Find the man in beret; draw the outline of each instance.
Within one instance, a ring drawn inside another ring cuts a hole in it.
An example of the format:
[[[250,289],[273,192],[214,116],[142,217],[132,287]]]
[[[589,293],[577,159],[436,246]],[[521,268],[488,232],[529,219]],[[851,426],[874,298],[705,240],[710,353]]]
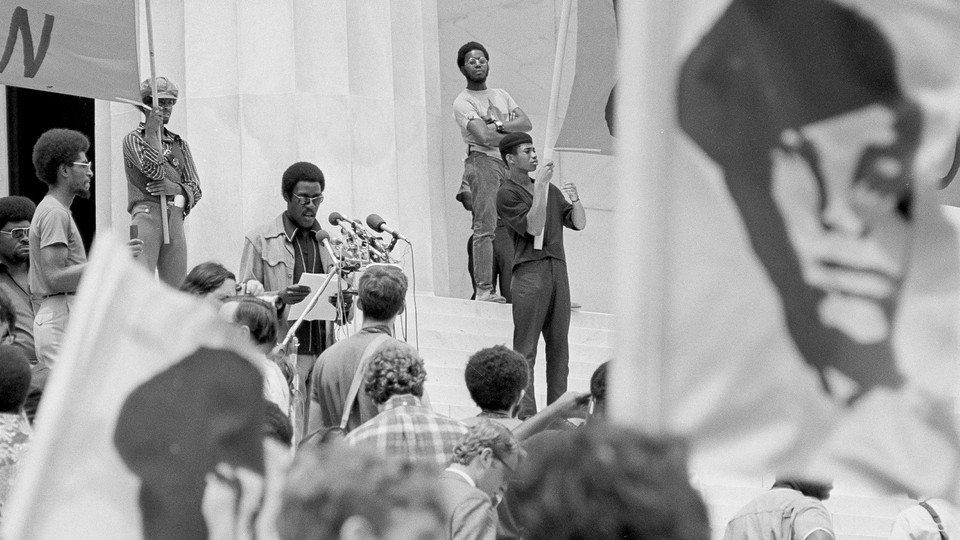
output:
[[[502,296],[493,291],[493,269],[496,261],[512,260],[509,243],[500,242],[495,246],[495,233],[499,222],[496,211],[496,193],[505,176],[505,170],[496,146],[507,133],[531,131],[532,125],[527,116],[506,91],[498,88],[487,88],[486,81],[489,70],[489,55],[483,45],[470,41],[458,50],[457,65],[467,81],[467,85],[454,101],[454,118],[460,127],[467,154],[464,164],[464,174],[457,198],[467,209],[472,211],[473,221],[472,253],[473,279],[476,300],[500,303],[506,302],[509,293],[503,285],[510,286],[509,269],[500,267]]]
[[[508,229],[514,245],[512,288],[512,308],[514,323],[513,349],[526,357],[531,371],[519,415],[523,419],[536,413],[533,371],[539,337],[542,332],[546,346],[547,404],[551,403],[566,392],[569,359],[568,334],[570,319],[570,296],[563,244],[563,227],[581,231],[586,225],[585,211],[575,185],[569,182],[563,184],[562,189],[552,185],[553,163],[548,160],[533,179],[528,174],[538,169],[538,160],[532,139],[527,133],[509,133],[500,140],[499,149],[508,174],[497,194],[497,211]],[[534,238],[543,234],[542,249],[534,248]]]
[[[145,121],[123,139],[123,149],[125,169],[128,184],[128,209],[139,238],[145,243],[140,259],[150,272],[157,271],[161,280],[171,286],[178,287],[187,273],[187,248],[182,222],[202,196],[195,164],[186,141],[176,134],[166,129],[179,93],[177,86],[166,77],[156,77],[157,103],[153,103],[151,79],[143,80],[140,90],[143,103],[151,109],[145,113]],[[166,211],[169,219],[169,244],[163,243],[160,211]],[[167,208],[160,209],[160,195],[167,195]]]

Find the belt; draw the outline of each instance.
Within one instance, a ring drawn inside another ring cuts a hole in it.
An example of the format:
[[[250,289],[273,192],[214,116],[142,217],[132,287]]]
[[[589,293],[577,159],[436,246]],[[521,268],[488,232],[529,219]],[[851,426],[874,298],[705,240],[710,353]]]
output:
[[[71,291],[73,292],[66,292],[56,293],[48,295],[42,296],[40,297],[41,301],[43,299],[54,297],[63,296],[71,296],[76,295],[76,291]]]

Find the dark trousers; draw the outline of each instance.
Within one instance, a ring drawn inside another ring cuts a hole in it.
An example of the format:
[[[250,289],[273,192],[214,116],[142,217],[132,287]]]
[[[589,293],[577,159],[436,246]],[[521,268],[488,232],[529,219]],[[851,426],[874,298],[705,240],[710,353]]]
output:
[[[497,292],[497,284],[499,284],[499,294],[505,298],[507,303],[511,303],[511,287],[512,267],[514,256],[514,249],[512,240],[506,227],[502,223],[498,223],[495,233],[493,245],[493,259],[492,282],[494,286],[494,292]],[[474,278],[473,238],[471,234],[467,242],[468,264],[468,272],[474,285],[471,300],[476,298],[476,282]]]
[[[565,262],[552,258],[522,263],[514,268],[511,285],[514,328],[513,348],[527,359],[530,371],[526,394],[522,402],[519,417],[524,418],[536,413],[534,378],[534,368],[539,338],[542,332],[546,346],[547,404],[552,403],[567,391],[569,355],[568,334],[570,322],[570,294]]]

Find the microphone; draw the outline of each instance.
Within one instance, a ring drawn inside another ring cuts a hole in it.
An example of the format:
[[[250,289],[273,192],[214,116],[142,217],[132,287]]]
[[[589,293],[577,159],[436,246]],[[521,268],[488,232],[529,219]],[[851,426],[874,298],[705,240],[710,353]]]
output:
[[[331,259],[336,261],[340,258],[335,255],[330,243],[330,235],[327,231],[319,230],[315,232],[316,240],[325,247],[331,257]]]
[[[401,240],[410,244],[409,240],[397,231],[387,226],[385,220],[377,214],[371,214],[367,217],[366,222],[367,226],[376,231],[390,234],[393,238]]]
[[[348,224],[353,225],[353,222],[346,218],[338,212],[332,212],[328,218],[329,223],[334,226],[341,226],[341,222],[345,222]]]

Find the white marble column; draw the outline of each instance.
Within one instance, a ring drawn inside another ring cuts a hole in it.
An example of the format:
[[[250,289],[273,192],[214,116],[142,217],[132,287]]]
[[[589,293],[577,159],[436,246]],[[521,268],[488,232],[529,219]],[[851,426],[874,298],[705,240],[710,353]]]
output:
[[[431,182],[439,173],[439,85],[436,63],[437,37],[436,0],[291,0],[207,1],[154,0],[158,71],[180,85],[181,93],[170,127],[188,140],[198,165],[204,196],[187,221],[190,265],[214,259],[237,271],[245,232],[281,213],[285,206],[280,193],[281,174],[288,165],[300,160],[316,163],[325,173],[327,185],[319,216],[324,223],[331,210],[362,219],[371,213],[378,213],[415,243],[417,290],[434,291],[434,266],[445,272],[445,258],[435,263],[435,253],[445,253],[444,220],[432,215]],[[105,104],[97,108],[98,156],[109,157],[110,168],[97,176],[101,186],[110,185],[99,194],[100,225],[126,226],[126,190],[120,146],[123,135],[135,126],[140,115],[127,105]]]

